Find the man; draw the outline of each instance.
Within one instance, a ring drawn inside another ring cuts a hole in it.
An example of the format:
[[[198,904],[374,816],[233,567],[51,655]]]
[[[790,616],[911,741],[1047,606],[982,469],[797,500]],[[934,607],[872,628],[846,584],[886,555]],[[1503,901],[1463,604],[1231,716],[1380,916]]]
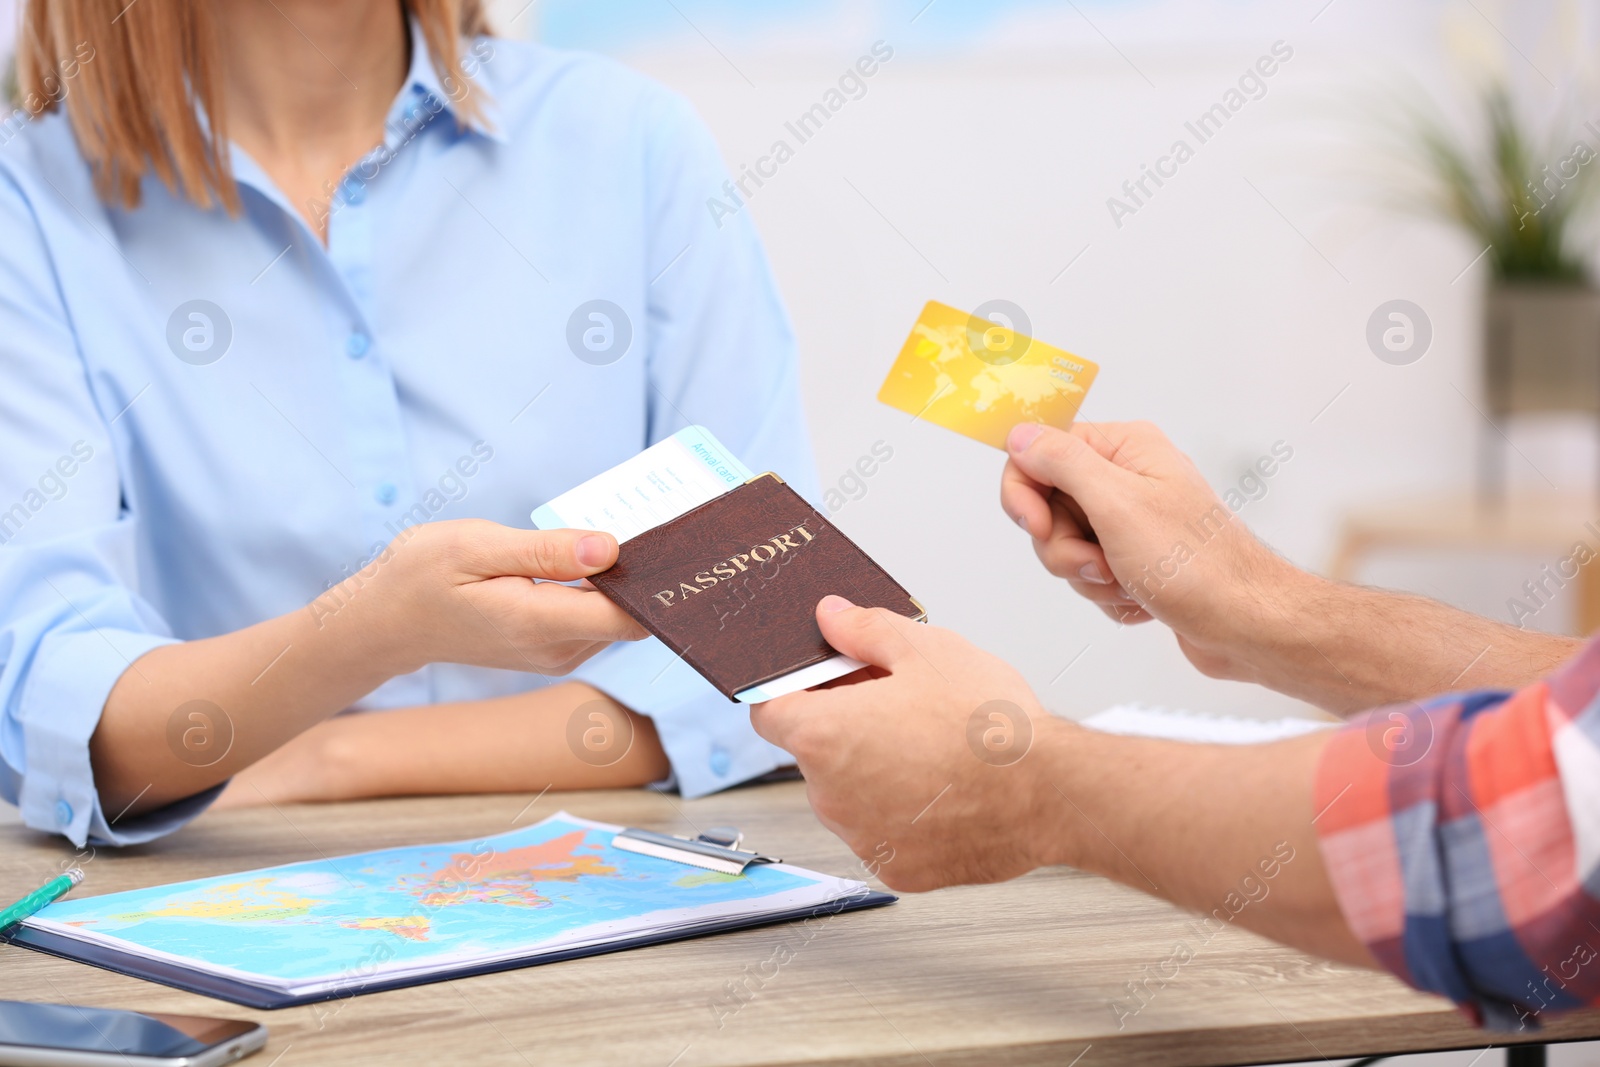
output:
[[[1030,534],[1043,565],[1120,621],[1165,623],[1193,664],[1212,677],[1254,681],[1346,715],[1376,707],[1346,728],[1259,746],[1208,746],[1101,734],[1048,714],[1016,671],[954,634],[829,596],[818,605],[818,621],[830,644],[872,666],[845,683],[785,697],[752,709],[756,731],[796,756],[818,817],[864,858],[888,843],[894,858],[879,870],[885,884],[905,891],[1008,879],[1047,863],[1088,869],[1334,960],[1388,969],[1416,987],[1450,996],[1480,1022],[1504,1029],[1533,1024],[1540,1012],[1600,1003],[1600,644],[1517,630],[1420,598],[1333,583],[1296,569],[1257,541],[1218,499],[1189,460],[1148,424],[1078,424],[1069,432],[1025,424],[1012,431],[1001,505]]]

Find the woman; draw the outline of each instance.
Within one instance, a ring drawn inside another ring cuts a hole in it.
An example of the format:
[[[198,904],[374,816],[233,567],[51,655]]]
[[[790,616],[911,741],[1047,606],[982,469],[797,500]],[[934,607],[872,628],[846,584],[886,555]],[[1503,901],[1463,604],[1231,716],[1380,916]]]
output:
[[[126,4],[125,0],[27,0],[19,43],[19,81],[30,122],[4,124],[0,152],[0,788],[36,828],[113,845],[142,841],[182,825],[227,789],[229,803],[642,784],[671,775],[689,796],[765,773],[788,760],[750,732],[747,719],[654,641],[601,648],[643,633],[592,589],[562,585],[609,566],[616,548],[609,535],[526,531],[531,508],[692,421],[705,424],[749,463],[812,487],[789,329],[747,216],[712,222],[704,203],[727,179],[708,134],[679,98],[607,61],[490,38],[472,0],[243,0]]]

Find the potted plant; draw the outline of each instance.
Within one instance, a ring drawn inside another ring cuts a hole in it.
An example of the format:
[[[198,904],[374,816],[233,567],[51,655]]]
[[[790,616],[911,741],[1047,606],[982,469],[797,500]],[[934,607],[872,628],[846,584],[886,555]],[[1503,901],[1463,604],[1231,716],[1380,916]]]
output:
[[[1600,413],[1600,300],[1574,229],[1600,183],[1600,128],[1593,123],[1536,139],[1527,132],[1507,89],[1497,85],[1482,94],[1480,140],[1463,139],[1438,116],[1412,110],[1406,123],[1407,142],[1423,177],[1423,205],[1461,229],[1485,252],[1491,277],[1486,296],[1482,374],[1487,413],[1496,424],[1490,436],[1499,438],[1499,423],[1512,414],[1543,412]],[[1483,487],[1493,498],[1502,496],[1501,440],[1486,441]]]

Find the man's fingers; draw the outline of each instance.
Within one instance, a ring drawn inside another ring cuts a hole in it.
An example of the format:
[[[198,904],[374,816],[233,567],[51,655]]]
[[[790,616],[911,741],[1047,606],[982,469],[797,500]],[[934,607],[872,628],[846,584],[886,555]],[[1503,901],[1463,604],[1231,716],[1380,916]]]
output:
[[[1093,585],[1116,585],[1116,579],[1100,545],[1076,537],[1033,541],[1035,552],[1040,561],[1051,574],[1076,582],[1080,581]]]
[[[1031,536],[1041,538],[1049,535],[1053,520],[1049,500],[1054,487],[1042,484],[1029,476],[1012,460],[1008,460],[1002,475],[1001,492],[1001,509],[1019,526]]]
[[[905,658],[916,654],[912,643],[919,624],[885,609],[870,609],[857,607],[841,596],[828,596],[818,603],[816,611],[817,621],[825,639],[839,652],[866,663],[892,670]]]
[[[1118,585],[1102,586],[1085,583],[1072,582],[1071,587],[1083,598],[1102,606],[1139,607],[1139,603]]]
[[[1094,530],[1080,504],[1070,496],[1051,485],[1042,484],[1023,472],[1014,461],[1009,460],[1002,473],[1001,502],[1003,511],[1031,536],[1037,539],[1064,536],[1094,541]]]
[[[1073,537],[1099,544],[1099,538],[1081,505],[1072,497],[1058,490],[1052,492],[1048,499],[1051,508],[1053,519],[1052,535],[1056,537]]]
[[[803,774],[806,758],[812,753],[796,751],[797,748],[804,748],[796,734],[808,726],[815,729],[819,721],[826,717],[834,699],[828,690],[814,688],[793,693],[750,706],[751,725],[759,736],[789,753],[802,763]]]
[[[1092,422],[1077,418],[1066,431],[1086,443],[1107,460],[1115,462],[1124,454],[1130,432],[1136,424],[1121,422]]]
[[[817,604],[816,617],[823,636],[835,650],[868,664],[868,668],[851,677],[869,676],[869,680],[852,682],[798,692],[752,706],[750,714],[753,728],[760,736],[795,756],[804,770],[810,758],[819,755],[819,743],[825,741],[830,712],[842,701],[852,702],[861,699],[859,687],[872,685],[908,658],[918,655],[912,641],[925,635],[924,626],[885,609],[858,607],[841,596],[829,595]]]
[[[486,575],[517,575],[541,580],[574,581],[607,569],[616,561],[618,548],[616,539],[607,532],[577,530],[522,530],[485,522],[472,530],[476,561]]]
[[[1034,541],[1034,548],[1037,556],[1048,572],[1065,579],[1078,594],[1100,605],[1137,606],[1137,602],[1115,577],[1099,544],[1077,539]]]
[[[1079,419],[1072,424],[1068,432],[1087,443],[1103,457],[1118,467],[1138,473],[1147,473],[1151,461],[1170,456],[1177,451],[1164,433],[1154,424],[1146,421],[1097,423]]]
[[[1135,605],[1128,605],[1104,603],[1099,605],[1104,614],[1113,621],[1126,625],[1134,625],[1152,621],[1153,617],[1144,609]]]
[[[1052,486],[1080,501],[1091,514],[1108,504],[1125,484],[1128,472],[1108,459],[1093,445],[1076,434],[1034,423],[1023,423],[1013,428],[1007,442],[1010,459],[1022,473],[1038,483]]]
[[[788,710],[794,702],[792,697],[804,694],[793,694],[770,701],[752,705],[750,709],[750,721],[755,732],[761,737],[779,748],[789,751],[787,740],[795,718]]]

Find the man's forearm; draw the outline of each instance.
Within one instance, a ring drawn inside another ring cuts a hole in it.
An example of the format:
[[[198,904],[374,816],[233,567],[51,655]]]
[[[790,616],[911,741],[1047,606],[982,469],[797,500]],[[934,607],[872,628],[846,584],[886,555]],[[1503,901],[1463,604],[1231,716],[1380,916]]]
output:
[[[1060,722],[1042,733],[1028,759],[1040,784],[1036,791],[1058,850],[1049,859],[1107,876],[1190,909],[1326,957],[1366,966],[1376,965],[1363,945],[1352,936],[1341,914],[1319,852],[1312,808],[1314,772],[1326,734],[1257,746],[1198,745],[1109,735]]]
[[[1469,688],[1513,689],[1545,677],[1582,647],[1579,639],[1525,630],[1489,620],[1423,597],[1334,582],[1285,566],[1277,580],[1257,586],[1251,611],[1218,656],[1227,664],[1220,672],[1238,680],[1254,682],[1342,714]]]

